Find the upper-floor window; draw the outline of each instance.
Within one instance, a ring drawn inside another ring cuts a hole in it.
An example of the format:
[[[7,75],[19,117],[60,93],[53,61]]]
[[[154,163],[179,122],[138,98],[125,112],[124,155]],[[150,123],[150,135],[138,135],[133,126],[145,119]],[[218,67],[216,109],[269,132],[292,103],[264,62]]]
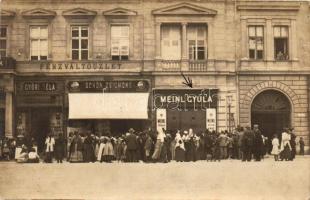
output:
[[[181,58],[181,27],[177,25],[163,25],[161,28],[161,55],[162,59],[167,60],[180,60]]]
[[[48,52],[48,27],[46,26],[31,26],[30,29],[30,56],[31,60],[47,60]]]
[[[207,39],[206,32],[206,27],[204,26],[188,26],[187,31],[188,49],[189,59],[192,60],[204,60],[206,57],[206,48],[207,44],[206,37]]]
[[[248,27],[249,45],[249,58],[252,59],[263,59],[264,55],[264,39],[263,34],[264,36],[263,26],[250,26]]]
[[[89,52],[89,30],[87,26],[72,26],[71,29],[72,49],[71,47],[72,53],[71,51],[72,60],[88,60]]]
[[[7,28],[5,27],[0,27],[0,58],[3,57],[5,57],[7,54]]]
[[[129,58],[129,25],[112,25],[111,28],[111,56],[112,60],[128,60]]]
[[[274,55],[276,60],[287,60],[289,59],[289,55],[288,38],[289,35],[288,26],[274,26],[273,31],[274,29],[274,51],[275,55]]]

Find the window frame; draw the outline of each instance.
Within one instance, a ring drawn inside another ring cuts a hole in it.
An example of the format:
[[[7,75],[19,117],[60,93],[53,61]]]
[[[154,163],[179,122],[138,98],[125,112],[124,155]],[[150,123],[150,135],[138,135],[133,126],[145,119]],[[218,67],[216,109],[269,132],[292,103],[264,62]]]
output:
[[[109,27],[110,39],[109,43],[110,47],[110,52],[109,50],[110,58],[110,59],[115,61],[130,60],[131,49],[132,49],[130,44],[131,34],[131,25],[128,23],[111,23]],[[117,55],[114,55],[112,54],[113,48],[112,42],[114,38],[113,39],[112,32],[112,27],[116,27],[118,26],[127,27],[128,29],[128,36],[127,34],[128,42],[128,54],[126,55],[122,55],[120,52],[121,52],[121,47],[119,43],[119,51],[118,59],[113,59],[113,56],[117,57]],[[123,60],[122,57],[125,57]],[[127,59],[126,57],[127,56]]]
[[[206,25],[200,24],[191,24],[187,26],[186,40],[187,44],[187,55],[189,60],[194,61],[198,61],[207,60],[208,56],[208,28]],[[199,41],[203,41],[203,59],[199,59],[199,51],[200,53],[199,47],[202,47],[199,45]],[[191,28],[195,28],[195,39],[189,39],[189,29]],[[199,28],[203,28],[204,32],[203,40],[201,40],[198,36],[198,30]],[[194,47],[196,49],[192,50],[192,56],[194,56],[194,59],[191,59],[190,52],[191,51],[190,46],[190,41],[194,41],[195,42]]]
[[[0,36],[0,40],[5,40],[5,48],[1,49],[3,48],[0,48],[0,53],[2,50],[2,52],[4,51],[5,52],[4,57],[7,57],[8,55],[8,26],[6,25],[0,25],[1,30],[3,28],[5,28],[6,32],[6,33],[5,37],[1,37],[1,34]],[[1,57],[1,52],[0,54],[0,59]]]
[[[162,24],[160,28],[160,46],[161,58],[165,60],[177,60],[181,60],[182,56],[182,26],[178,23],[162,23]],[[179,55],[178,56],[174,56],[180,58],[175,58],[173,57],[169,58],[166,59],[164,55],[162,54],[165,52],[164,49],[164,41],[169,41],[169,46],[174,41],[178,41],[179,53],[178,51]],[[169,40],[164,39],[163,34],[164,29],[167,28],[165,29],[169,28],[169,34],[170,36],[172,29],[173,26],[176,29],[174,30],[178,30],[179,36],[180,37],[174,40],[171,40],[171,37],[169,36]]]
[[[89,25],[83,24],[73,24],[71,25],[70,26],[70,56],[71,60],[81,61],[84,60],[89,60],[90,58],[90,29]],[[87,55],[87,59],[82,59],[82,52],[83,50],[85,51],[86,49],[82,49],[82,40],[84,40],[87,39]],[[78,39],[79,43],[79,48],[77,49],[73,49],[73,41],[74,39]],[[73,32],[73,28],[76,28],[74,27],[78,27],[78,35],[77,37],[73,37],[72,32]],[[83,37],[82,34],[82,28],[84,28],[87,27],[87,37]],[[78,59],[73,59],[73,50],[77,50],[78,52]]]
[[[274,53],[274,59],[277,61],[288,61],[290,58],[290,27],[287,25],[273,25],[272,27],[273,33],[273,37]],[[278,59],[277,56],[276,44],[275,40],[277,39],[286,39],[286,53],[282,56],[284,56],[283,59]],[[275,28],[278,27],[280,28],[280,36],[275,36]],[[282,28],[285,28],[287,33],[287,36],[282,36]]]
[[[29,28],[29,51],[30,49],[29,56],[31,61],[43,61],[48,60],[49,56],[49,26],[47,25],[30,25]],[[39,38],[34,39],[31,35],[31,30],[33,27],[40,28],[40,34],[41,32],[41,28],[44,27],[46,28],[46,32],[47,34],[46,38],[41,38],[41,34]],[[33,41],[36,40],[39,42],[39,54],[37,55],[38,59],[32,59],[33,55],[32,54],[32,41]],[[42,40],[46,40],[47,47],[46,52],[47,50],[46,59],[45,59],[40,58],[44,56],[41,55],[41,44],[40,46]]]
[[[266,29],[264,25],[258,25],[254,24],[252,25],[248,25],[247,28],[247,47],[248,58],[251,60],[255,60],[260,61],[265,59],[265,29]],[[258,58],[258,51],[259,51],[257,47],[258,39],[261,39],[262,41],[263,48],[262,53],[262,58]],[[251,58],[250,55],[250,40],[252,39],[256,40],[255,41],[254,58]],[[257,28],[260,27],[262,28],[262,36],[257,36]],[[255,28],[255,36],[250,36],[250,28]]]

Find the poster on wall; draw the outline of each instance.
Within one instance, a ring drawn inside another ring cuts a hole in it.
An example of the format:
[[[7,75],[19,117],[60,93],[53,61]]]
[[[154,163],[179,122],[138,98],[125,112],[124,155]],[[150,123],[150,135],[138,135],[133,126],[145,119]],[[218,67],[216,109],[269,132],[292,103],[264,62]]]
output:
[[[166,109],[157,109],[156,112],[156,123],[157,131],[163,130],[162,129],[163,127],[166,131],[167,127],[167,118]]]
[[[214,108],[209,108],[207,109],[206,110],[206,128],[210,131],[216,131],[216,109]]]

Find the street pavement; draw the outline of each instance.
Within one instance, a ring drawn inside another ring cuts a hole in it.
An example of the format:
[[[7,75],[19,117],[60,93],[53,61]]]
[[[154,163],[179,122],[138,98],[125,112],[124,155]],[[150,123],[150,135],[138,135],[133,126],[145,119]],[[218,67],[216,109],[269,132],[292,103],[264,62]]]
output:
[[[126,199],[156,200],[165,199],[207,200],[246,199],[276,200],[280,199],[295,200],[310,200],[310,156],[298,157],[293,161],[283,162],[276,162],[270,157],[261,162],[243,162],[236,160],[226,160],[219,162],[209,162],[203,161],[184,163],[173,162],[169,163],[153,163],[149,164],[141,163],[67,163],[59,164],[55,163],[49,164],[42,163],[36,164],[18,164],[14,162],[0,162],[0,199],[107,199],[111,200]]]

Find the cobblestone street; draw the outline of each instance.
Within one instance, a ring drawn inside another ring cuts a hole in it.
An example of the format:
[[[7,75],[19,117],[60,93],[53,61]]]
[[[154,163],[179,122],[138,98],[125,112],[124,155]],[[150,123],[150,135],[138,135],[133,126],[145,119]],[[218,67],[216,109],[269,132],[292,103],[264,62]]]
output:
[[[110,164],[102,163],[90,163],[72,164],[68,163],[60,164],[55,163],[51,164],[17,164],[13,162],[0,163],[0,193],[2,199],[52,199],[59,198],[82,199],[199,199],[274,199],[305,200],[310,198],[310,156],[298,157],[294,162],[274,162],[272,158],[268,158],[261,162],[242,162],[235,160],[227,160],[219,162],[208,162],[204,161],[185,163],[178,163],[174,162],[166,164],[157,163],[153,164],[135,163],[131,164],[125,163],[114,163]]]

